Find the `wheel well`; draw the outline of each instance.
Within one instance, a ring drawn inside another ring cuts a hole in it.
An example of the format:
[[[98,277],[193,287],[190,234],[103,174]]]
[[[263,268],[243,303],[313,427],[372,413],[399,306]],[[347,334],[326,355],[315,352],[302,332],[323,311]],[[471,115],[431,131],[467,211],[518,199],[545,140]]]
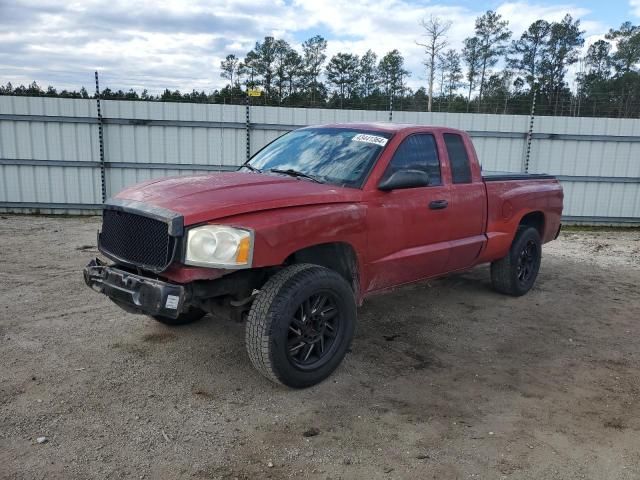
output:
[[[527,214],[520,219],[519,227],[532,227],[536,228],[541,238],[543,238],[544,232],[544,226],[545,222],[544,215],[541,211],[535,211]]]
[[[357,257],[352,246],[346,243],[340,242],[329,243],[316,245],[304,248],[293,253],[284,261],[286,265],[301,263],[308,263],[323,266],[339,273],[349,284],[353,288],[354,293],[358,293],[359,283],[359,278]]]

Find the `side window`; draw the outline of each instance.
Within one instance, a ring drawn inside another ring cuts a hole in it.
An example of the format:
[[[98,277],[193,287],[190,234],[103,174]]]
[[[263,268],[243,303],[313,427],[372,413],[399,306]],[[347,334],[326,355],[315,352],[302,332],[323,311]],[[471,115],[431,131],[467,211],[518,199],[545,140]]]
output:
[[[427,173],[430,179],[430,185],[441,185],[440,161],[439,161],[435,139],[432,134],[415,134],[406,138],[400,145],[396,151],[388,167],[384,177],[387,178],[396,171],[402,169],[408,169],[421,170]]]
[[[452,175],[452,179],[453,183],[471,183],[471,172],[468,155],[463,141],[461,136],[457,134],[450,134],[446,133],[443,135],[448,154]]]

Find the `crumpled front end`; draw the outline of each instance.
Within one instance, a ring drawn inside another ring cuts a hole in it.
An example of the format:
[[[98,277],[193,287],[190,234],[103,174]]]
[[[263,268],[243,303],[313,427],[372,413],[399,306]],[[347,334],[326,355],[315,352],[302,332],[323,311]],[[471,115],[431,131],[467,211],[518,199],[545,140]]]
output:
[[[119,264],[157,273],[166,270],[179,253],[184,229],[183,217],[176,212],[137,201],[112,199],[104,206],[102,227],[98,237],[98,248],[106,256]]]
[[[104,205],[102,226],[98,236],[98,247],[101,253],[116,263],[110,266],[97,259],[91,260],[83,271],[85,283],[94,290],[104,294],[126,311],[175,318],[187,309],[187,290],[185,286],[161,280],[156,275],[166,270],[179,257],[184,229],[183,216],[170,210],[134,200],[111,199]]]
[[[131,313],[137,313],[175,318],[188,309],[188,292],[184,285],[174,284],[136,274],[114,266],[106,265],[97,258],[90,261],[83,271],[85,283],[94,290],[105,295],[122,308]]]

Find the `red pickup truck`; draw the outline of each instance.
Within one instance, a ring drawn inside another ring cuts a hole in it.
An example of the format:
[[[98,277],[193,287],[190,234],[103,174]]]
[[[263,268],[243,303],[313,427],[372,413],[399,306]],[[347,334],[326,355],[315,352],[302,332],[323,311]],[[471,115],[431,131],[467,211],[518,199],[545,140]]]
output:
[[[182,325],[224,308],[246,323],[246,345],[251,363],[269,379],[296,388],[311,386],[326,378],[342,361],[354,335],[357,308],[367,296],[405,284],[448,274],[491,262],[491,281],[497,291],[514,296],[524,295],[535,283],[541,260],[541,244],[553,240],[559,234],[563,200],[562,188],[554,176],[535,174],[483,174],[470,138],[464,132],[448,128],[411,125],[365,123],[324,125],[299,129],[284,135],[263,148],[237,171],[153,180],[126,189],[104,204],[102,231],[98,235],[99,250],[114,263],[109,265],[96,258],[83,270],[86,283],[128,311],[147,314],[167,325]]]

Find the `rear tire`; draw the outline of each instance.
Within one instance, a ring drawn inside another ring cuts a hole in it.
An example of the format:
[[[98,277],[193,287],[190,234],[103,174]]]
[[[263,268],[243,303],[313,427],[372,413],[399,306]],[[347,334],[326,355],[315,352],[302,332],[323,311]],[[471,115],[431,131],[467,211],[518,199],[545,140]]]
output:
[[[190,307],[187,311],[179,315],[178,318],[172,318],[160,315],[156,315],[150,316],[154,319],[159,322],[169,326],[178,326],[187,324],[195,322],[199,320],[206,315],[206,312],[194,307]]]
[[[493,288],[499,292],[513,296],[521,296],[527,293],[533,286],[538,274],[541,262],[541,242],[539,232],[534,227],[526,227],[518,230],[515,238],[507,255],[491,264],[491,278]]]
[[[347,282],[336,272],[320,266],[308,264],[296,264],[283,269],[268,280],[254,301],[248,316],[245,339],[248,355],[255,368],[270,380],[295,388],[305,388],[319,383],[331,374],[343,360],[353,337],[356,319],[356,306],[353,291]]]

